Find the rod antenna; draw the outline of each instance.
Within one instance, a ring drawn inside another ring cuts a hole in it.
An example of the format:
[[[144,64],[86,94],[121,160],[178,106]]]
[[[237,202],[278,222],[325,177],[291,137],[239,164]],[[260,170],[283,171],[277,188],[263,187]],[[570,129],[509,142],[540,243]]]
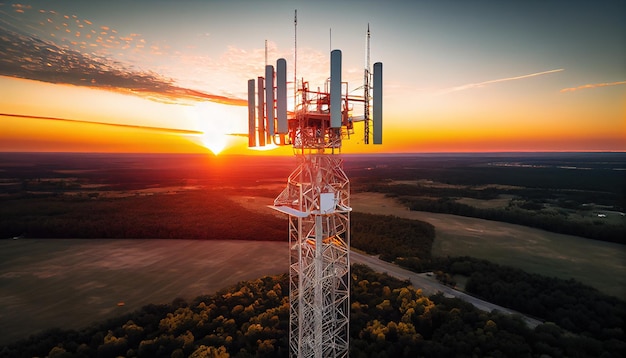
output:
[[[294,14],[294,85],[294,112],[295,114],[297,103],[297,92],[298,88],[297,83],[297,9],[295,9]]]

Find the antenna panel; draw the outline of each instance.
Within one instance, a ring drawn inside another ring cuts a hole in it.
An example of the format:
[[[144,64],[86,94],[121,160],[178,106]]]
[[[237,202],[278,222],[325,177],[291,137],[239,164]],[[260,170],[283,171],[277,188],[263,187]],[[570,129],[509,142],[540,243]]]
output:
[[[266,65],[265,70],[265,85],[266,103],[265,101],[266,108],[265,110],[267,122],[267,131],[269,136],[273,136],[275,134],[275,130],[274,101],[274,67],[271,65]]]
[[[382,62],[378,62],[374,64],[373,83],[373,144],[382,144],[382,97],[383,93],[382,84]]]
[[[258,107],[257,111],[258,115],[258,124],[257,128],[258,132],[258,143],[261,147],[265,146],[265,127],[264,125],[265,121],[264,106],[265,108],[264,87],[264,81],[263,77],[258,77],[257,91],[258,103]]]
[[[256,147],[256,135],[255,131],[256,127],[255,122],[255,80],[251,78],[248,82],[248,118],[249,130],[248,137],[249,141],[248,146],[251,147]]]
[[[287,96],[286,73],[286,60],[281,58],[277,60],[276,74],[277,98],[276,97],[277,104],[276,108],[277,112],[277,132],[280,134],[285,134],[288,132],[287,111]]]
[[[331,63],[330,86],[330,126],[333,128],[341,128],[342,124],[341,91],[341,80],[342,74],[341,69],[341,65],[342,58],[340,50],[333,50],[331,53]]]

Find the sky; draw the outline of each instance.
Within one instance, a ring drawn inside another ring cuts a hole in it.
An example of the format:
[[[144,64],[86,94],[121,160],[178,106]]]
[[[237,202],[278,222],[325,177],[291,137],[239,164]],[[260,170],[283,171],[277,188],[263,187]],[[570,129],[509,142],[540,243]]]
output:
[[[287,79],[294,78],[294,44],[297,36],[297,76],[321,88],[329,75],[330,49],[341,49],[343,55],[342,74],[351,91],[363,85],[366,29],[371,28],[371,63],[383,62],[383,145],[363,144],[360,126],[343,145],[343,153],[483,152],[540,151],[626,151],[626,0],[573,1],[530,0],[518,1],[460,0],[372,1],[201,1],[117,1],[25,1],[0,3],[0,151],[157,152],[186,152],[244,154],[292,154],[291,148],[277,148],[268,152],[247,148],[247,80],[264,75],[264,66],[284,57],[287,61]],[[297,28],[293,25],[297,9]]]

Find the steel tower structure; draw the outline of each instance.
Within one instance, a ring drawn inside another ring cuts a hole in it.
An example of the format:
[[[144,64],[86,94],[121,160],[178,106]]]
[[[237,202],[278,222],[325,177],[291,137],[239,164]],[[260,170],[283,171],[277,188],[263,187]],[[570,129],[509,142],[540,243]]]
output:
[[[323,89],[311,90],[308,82],[302,81],[295,91],[296,100],[293,112],[286,113],[286,60],[277,60],[274,88],[274,66],[266,66],[265,77],[258,77],[258,87],[253,79],[248,82],[249,146],[269,144],[291,145],[300,163],[289,177],[285,188],[274,201],[272,208],[288,215],[290,259],[290,325],[290,352],[293,357],[347,357],[349,348],[350,226],[350,193],[349,180],[343,169],[343,161],[340,155],[342,141],[354,133],[354,122],[363,121],[368,124],[370,117],[352,117],[350,101],[365,102],[363,97],[349,97],[347,83],[341,81],[341,50],[332,50],[331,55],[331,74]],[[376,132],[382,119],[382,64],[377,62],[374,66],[373,87],[374,143],[381,143],[382,135]]]

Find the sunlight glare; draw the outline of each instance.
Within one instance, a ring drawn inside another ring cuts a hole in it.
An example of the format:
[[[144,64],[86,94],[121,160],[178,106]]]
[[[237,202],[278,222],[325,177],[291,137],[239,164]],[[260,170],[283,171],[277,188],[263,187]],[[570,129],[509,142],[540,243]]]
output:
[[[201,137],[201,141],[203,145],[209,149],[214,155],[218,155],[228,144],[228,137],[224,133],[214,132],[205,132]]]
[[[280,147],[273,143],[263,146],[261,146],[249,147],[250,150],[261,151],[269,151]]]
[[[216,156],[232,144],[232,137],[228,134],[242,133],[241,127],[242,121],[245,128],[245,116],[239,113],[242,110],[238,107],[210,102],[204,102],[194,106],[190,112],[189,116],[192,120],[197,130],[201,131],[204,133],[197,137],[199,140],[199,144],[209,149]]]

